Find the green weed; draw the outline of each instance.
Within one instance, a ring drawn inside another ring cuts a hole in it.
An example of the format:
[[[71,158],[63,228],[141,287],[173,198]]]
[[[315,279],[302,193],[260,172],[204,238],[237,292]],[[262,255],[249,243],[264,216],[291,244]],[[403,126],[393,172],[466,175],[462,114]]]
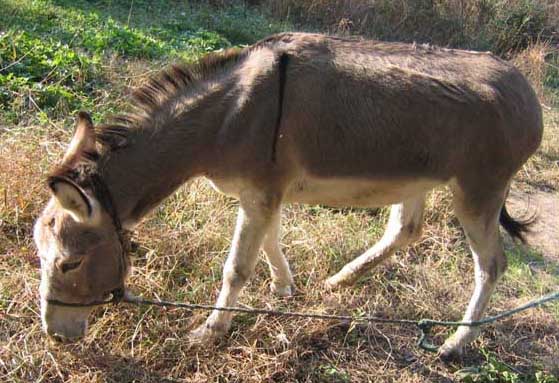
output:
[[[350,382],[351,380],[350,375],[346,372],[338,368],[332,364],[326,364],[318,367],[317,372],[317,377],[318,381],[323,382]]]
[[[529,374],[525,374],[503,362],[494,354],[484,349],[480,349],[483,355],[485,360],[481,366],[477,367],[471,367],[460,370],[456,374],[462,383],[559,383],[558,378],[549,373],[541,371]]]
[[[106,64],[111,62],[124,63],[134,60],[151,60],[156,67],[172,61],[193,61],[205,53],[241,44],[247,44],[281,29],[281,24],[268,21],[260,13],[238,6],[217,10],[205,5],[175,5],[177,11],[167,14],[162,23],[153,23],[151,11],[155,9],[166,9],[164,2],[155,4],[147,1],[136,1],[128,7],[119,2],[28,0],[23,1],[1,0],[0,7],[8,16],[0,20],[0,119],[11,124],[38,122],[40,116],[50,119],[62,119],[80,109],[91,109],[95,104],[96,114],[101,117],[118,109],[119,101],[116,95],[99,103],[99,90],[114,86],[108,78],[111,74]]]

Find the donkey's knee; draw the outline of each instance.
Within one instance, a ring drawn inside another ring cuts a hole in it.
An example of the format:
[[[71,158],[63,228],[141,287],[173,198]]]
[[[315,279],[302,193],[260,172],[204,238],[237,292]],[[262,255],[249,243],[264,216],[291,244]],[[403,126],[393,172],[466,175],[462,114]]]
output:
[[[406,223],[402,228],[399,233],[396,241],[398,246],[402,247],[410,244],[415,242],[421,238],[423,231],[423,222],[420,220],[415,220]]]
[[[505,272],[507,268],[508,264],[507,259],[503,251],[499,251],[495,257],[491,260],[488,269],[488,277],[494,282],[498,281]]]
[[[328,289],[332,289],[342,285],[346,285],[352,283],[367,270],[374,267],[382,262],[397,250],[408,245],[420,238],[422,232],[424,201],[424,196],[422,196],[398,205],[393,205],[386,230],[381,240],[363,254],[343,267],[342,270],[327,280],[325,284]]]
[[[227,265],[224,269],[223,280],[224,284],[234,288],[238,288],[243,286],[249,279],[252,275],[252,270],[247,267],[243,267],[242,265],[230,265],[232,266]]]
[[[288,262],[280,248],[279,241],[281,222],[281,215],[279,211],[273,215],[270,226],[262,244],[262,248],[265,252],[271,275],[272,281],[270,286],[272,293],[284,297],[291,296],[294,289],[294,283]]]

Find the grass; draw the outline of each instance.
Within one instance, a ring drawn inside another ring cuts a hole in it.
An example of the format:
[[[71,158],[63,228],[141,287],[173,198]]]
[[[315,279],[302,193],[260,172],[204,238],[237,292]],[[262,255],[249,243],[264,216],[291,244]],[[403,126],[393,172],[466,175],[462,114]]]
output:
[[[293,21],[305,28],[326,29],[331,32],[346,34],[364,34],[378,39],[428,43],[480,50],[490,50],[502,55],[509,55],[523,49],[538,39],[556,39],[557,27],[559,23],[559,6],[554,2],[542,0],[378,0],[373,2],[366,0],[341,1],[337,0],[253,0],[252,3],[258,3],[276,17]]]
[[[332,382],[388,381],[407,382],[557,382],[559,359],[559,304],[530,311],[486,328],[461,364],[447,366],[415,347],[415,330],[384,325],[354,326],[349,324],[237,315],[230,336],[215,345],[191,346],[185,340],[187,332],[203,321],[207,313],[167,309],[120,307],[96,308],[89,335],[79,345],[53,345],[41,334],[38,312],[39,265],[31,239],[32,222],[49,196],[42,179],[62,153],[71,133],[71,115],[82,108],[93,111],[97,122],[124,106],[128,87],[136,85],[172,60],[192,60],[207,51],[252,42],[270,33],[289,27],[236,4],[216,9],[200,3],[144,1],[124,2],[0,0],[4,16],[0,22],[0,233],[0,381],[150,382],[181,381],[258,382],[309,381]],[[388,210],[334,209],[317,206],[290,205],[284,212],[282,245],[294,271],[299,294],[289,299],[280,299],[269,294],[269,275],[264,262],[260,262],[254,277],[242,294],[241,303],[248,306],[345,314],[372,314],[398,318],[460,319],[472,290],[473,267],[463,234],[453,215],[448,191],[436,189],[429,198],[424,235],[416,244],[401,252],[350,289],[327,294],[320,282],[381,237]],[[220,286],[222,264],[229,247],[237,203],[212,191],[202,180],[184,186],[151,215],[134,235],[140,247],[134,252],[136,268],[129,285],[143,295],[212,304]],[[491,303],[490,313],[511,308],[555,289],[559,284],[559,261],[511,244],[507,246],[510,266]],[[523,69],[545,79],[546,128],[543,146],[518,175],[515,183],[521,188],[545,188],[557,193],[559,174],[559,111],[552,101],[558,78],[547,68],[543,77],[533,64]],[[447,334],[443,329],[434,329],[434,341],[441,343]],[[527,52],[527,62],[540,62],[536,53]],[[545,54],[543,67],[550,58]]]
[[[279,30],[282,25],[265,19],[258,13],[238,6],[215,12],[207,6],[175,4],[172,13],[161,3],[157,6],[144,2],[137,2],[135,7],[124,7],[110,1],[91,3],[84,1],[30,1],[18,2],[1,0],[0,4],[5,15],[0,36],[0,76],[2,116],[5,123],[36,122],[44,123],[53,117],[60,119],[80,108],[100,110],[104,113],[113,113],[121,106],[114,90],[107,101],[107,89],[123,91],[122,86],[130,85],[113,77],[117,67],[119,76],[123,75],[121,67],[141,63],[147,68],[146,60],[150,60],[150,65],[155,68],[171,61],[192,61],[204,53],[236,45],[249,43]]]

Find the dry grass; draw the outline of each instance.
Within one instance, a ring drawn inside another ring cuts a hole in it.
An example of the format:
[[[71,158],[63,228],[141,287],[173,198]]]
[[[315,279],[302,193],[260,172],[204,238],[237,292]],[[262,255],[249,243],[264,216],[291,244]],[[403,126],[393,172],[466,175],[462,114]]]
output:
[[[205,313],[190,314],[180,310],[124,307],[97,309],[89,336],[79,345],[50,344],[40,331],[37,299],[38,267],[30,237],[32,221],[47,196],[41,182],[48,163],[57,158],[61,148],[56,130],[37,128],[31,136],[4,136],[0,147],[1,220],[0,259],[1,300],[0,305],[0,381],[116,381],[252,381],[390,381],[407,382],[456,380],[458,366],[447,366],[413,346],[416,334],[412,329],[380,325],[367,326],[237,315],[231,335],[216,345],[198,347],[187,344],[185,337],[188,331],[204,320]],[[299,294],[291,299],[277,299],[268,292],[269,277],[263,262],[258,266],[256,275],[242,295],[241,303],[249,306],[348,314],[372,313],[389,317],[456,319],[462,314],[472,287],[472,265],[461,230],[452,216],[448,193],[442,189],[431,194],[426,222],[426,231],[421,241],[395,257],[352,288],[336,293],[325,293],[320,282],[380,237],[387,211],[350,210],[339,212],[320,207],[293,206],[286,208],[282,244],[294,268]],[[145,295],[203,303],[214,302],[220,283],[221,267],[229,244],[235,212],[235,202],[215,193],[201,180],[185,186],[150,217],[135,235],[141,245],[136,254],[136,270],[130,284],[133,289]],[[525,313],[488,328],[470,350],[464,365],[477,364],[483,359],[478,349],[488,350],[520,371],[542,370],[557,373],[559,346],[558,306],[551,309],[540,309]],[[493,300],[491,311],[510,308],[557,286],[557,264],[514,247],[509,249],[511,267]],[[524,169],[523,178],[539,183],[539,172],[553,166],[546,156],[557,158],[556,139],[559,126],[557,114],[548,118],[546,142],[536,158]],[[437,329],[436,341],[442,341],[445,333]]]
[[[517,185],[530,192],[537,190],[556,193],[559,188],[559,132],[556,128],[559,123],[557,88],[550,88],[545,85],[550,82],[558,83],[559,75],[559,66],[557,66],[557,57],[559,57],[559,50],[548,42],[536,42],[515,56],[512,61],[531,82],[541,101],[544,112],[544,137],[540,149],[531,159],[518,174],[517,179],[523,185]]]
[[[45,126],[2,126],[0,130],[0,381],[18,382],[286,382],[290,381],[309,382],[452,382],[460,379],[459,368],[480,365],[486,360],[481,351],[488,352],[526,376],[538,371],[559,376],[559,304],[526,312],[487,328],[468,350],[468,357],[460,364],[448,366],[415,347],[416,331],[410,328],[237,315],[230,336],[215,345],[193,346],[186,342],[186,333],[204,320],[207,313],[168,309],[121,307],[100,308],[95,311],[89,335],[78,345],[51,344],[41,332],[38,311],[39,265],[31,239],[32,223],[49,194],[43,184],[44,173],[59,157],[68,138],[68,130],[63,121],[51,121]],[[269,274],[263,261],[258,264],[255,276],[242,293],[241,304],[256,307],[343,314],[370,314],[396,318],[460,319],[473,287],[473,267],[463,234],[452,213],[449,194],[444,188],[430,194],[424,234],[419,242],[398,254],[351,288],[328,294],[321,286],[323,280],[376,241],[382,233],[388,212],[357,209],[333,210],[317,206],[288,206],[284,212],[282,244],[294,272],[299,294],[287,300],[269,294]],[[237,202],[215,193],[200,179],[186,185],[154,212],[134,235],[141,247],[134,253],[136,267],[129,286],[143,295],[202,303],[213,303],[220,287],[221,268],[229,246]],[[559,263],[512,244],[507,247],[510,266],[491,303],[490,313],[514,307],[559,286]],[[559,186],[559,110],[551,105],[545,110],[546,130],[542,147],[519,174],[515,182],[520,188],[545,190],[557,193]],[[126,65],[117,62],[104,74],[116,89],[139,82],[153,64],[132,60]],[[542,55],[547,46],[537,46],[517,60],[537,83]],[[447,335],[443,329],[435,329],[435,341],[441,343]]]
[[[550,110],[550,105],[555,101],[555,94],[550,94],[550,90],[546,86],[546,82],[550,76],[555,76],[559,77],[559,68],[554,60],[549,60],[550,57],[558,57],[559,53],[558,47],[554,47],[550,41],[539,41],[529,45],[527,48],[515,55],[512,61],[517,68],[530,80],[538,96],[547,110]]]
[[[299,24],[304,28],[315,28],[341,34],[363,34],[381,39],[408,41],[428,42],[445,46],[491,50],[504,55],[511,51],[517,51],[524,48],[531,42],[541,39],[558,41],[559,7],[556,1],[542,0],[420,0],[379,0],[375,1],[361,0],[254,0],[250,2],[258,4],[264,7],[276,17],[291,20]]]

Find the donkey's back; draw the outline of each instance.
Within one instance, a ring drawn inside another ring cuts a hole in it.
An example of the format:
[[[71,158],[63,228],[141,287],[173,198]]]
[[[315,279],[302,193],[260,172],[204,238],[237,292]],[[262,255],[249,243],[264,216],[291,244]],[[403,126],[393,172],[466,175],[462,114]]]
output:
[[[386,43],[363,40],[347,40],[319,35],[287,34],[276,37],[277,54],[288,54],[289,61],[286,71],[282,120],[278,132],[277,148],[279,159],[283,155],[310,176],[368,179],[420,178],[447,181],[453,178],[498,177],[500,182],[507,182],[539,145],[542,133],[541,107],[529,83],[514,67],[491,54],[398,43]]]

